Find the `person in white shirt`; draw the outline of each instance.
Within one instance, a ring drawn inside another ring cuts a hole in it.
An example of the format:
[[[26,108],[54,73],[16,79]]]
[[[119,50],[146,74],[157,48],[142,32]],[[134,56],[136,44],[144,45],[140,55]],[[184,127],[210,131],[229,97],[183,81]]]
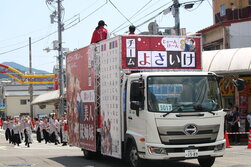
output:
[[[9,127],[8,125],[10,131],[9,142],[9,143],[13,143],[14,145],[13,138],[13,129],[14,119],[10,119],[9,123]]]
[[[21,138],[20,134],[21,130],[21,125],[18,119],[15,119],[15,122],[13,124],[13,144],[19,146],[20,143],[21,145]]]
[[[32,135],[32,129],[33,129],[31,121],[29,117],[26,117],[23,125],[25,138],[25,145],[28,147],[30,147],[30,145],[32,142],[31,133]]]
[[[9,119],[8,119],[4,121],[3,124],[3,128],[5,131],[5,138],[7,142],[10,138],[10,134],[9,123]]]
[[[43,135],[44,141],[45,139],[45,143],[46,145],[49,141],[50,143],[49,134],[49,125],[48,118],[44,117],[42,123],[41,127]]]
[[[55,113],[54,116],[53,114],[49,121],[50,127],[50,136],[51,142],[54,142],[56,146],[58,143],[59,145],[59,138],[60,126],[58,121],[55,117]]]
[[[60,122],[59,121],[60,125],[61,139],[61,143],[63,143],[62,146],[66,146],[67,144],[67,140],[68,136],[67,131],[67,121],[65,117],[67,116],[62,116]]]
[[[36,130],[35,128],[37,140],[40,144],[43,139],[43,135],[41,125],[42,127],[42,120],[41,122],[40,118],[35,119],[36,121],[35,123],[36,127],[35,126]]]

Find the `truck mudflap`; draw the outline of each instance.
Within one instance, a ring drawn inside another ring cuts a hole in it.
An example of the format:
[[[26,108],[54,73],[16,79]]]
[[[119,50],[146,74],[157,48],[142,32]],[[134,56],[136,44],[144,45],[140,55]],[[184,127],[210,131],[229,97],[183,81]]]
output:
[[[140,158],[145,159],[159,160],[168,159],[176,160],[185,159],[190,159],[202,157],[221,157],[224,155],[225,149],[225,140],[221,140],[213,143],[202,144],[194,145],[179,145],[173,146],[160,144],[146,143],[146,152],[140,152],[138,153]]]

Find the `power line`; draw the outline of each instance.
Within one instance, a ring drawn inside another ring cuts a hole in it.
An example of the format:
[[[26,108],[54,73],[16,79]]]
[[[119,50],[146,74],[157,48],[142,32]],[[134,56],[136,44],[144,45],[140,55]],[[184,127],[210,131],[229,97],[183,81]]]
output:
[[[41,31],[45,29],[47,27],[42,27],[44,28],[40,28],[36,30],[26,33],[19,35],[14,36],[6,39],[0,40],[0,43],[12,40],[23,37],[28,35],[29,37],[30,35],[31,34],[36,33]]]
[[[108,0],[106,0],[106,2],[95,10],[85,17],[79,20],[81,21],[78,22],[81,22],[90,16],[94,13],[96,12],[103,7],[108,3]]]
[[[67,30],[73,27],[81,22],[96,12],[106,5],[108,2],[108,0],[106,0],[106,2],[92,12],[83,18],[82,19],[78,18],[78,22],[77,22],[69,27],[65,28],[65,30]],[[67,24],[66,26],[70,25],[71,24]]]
[[[14,44],[11,44],[3,46],[0,47],[0,49],[5,48],[12,47],[18,45],[22,43],[25,43],[27,41],[21,41]]]
[[[216,14],[217,19],[218,19],[220,24],[224,27],[225,27],[225,26],[222,21],[220,17]],[[214,9],[212,5],[209,1],[210,0],[207,0],[208,4],[210,5],[212,9]]]
[[[79,12],[79,14],[88,9],[95,5],[98,1],[99,1],[101,0],[97,0],[94,2],[89,6],[83,9]]]
[[[68,27],[63,30],[67,30],[71,28],[84,20],[96,12],[103,7],[108,3],[108,0],[106,0],[106,2],[95,10],[85,17],[81,19],[80,18],[78,22],[74,24],[69,27]],[[29,46],[29,44],[28,44],[21,46],[4,52],[0,52],[0,55],[3,55],[9,53],[25,48]],[[56,33],[58,32],[56,31],[53,32],[47,35],[46,36],[34,41],[35,42],[30,43],[33,44],[35,44]],[[68,23],[66,26],[69,25]]]
[[[139,15],[149,10],[150,9],[151,9],[155,6],[159,4],[159,1],[162,1],[160,0],[158,0],[158,3],[156,2],[150,6],[138,13],[138,15]],[[165,0],[165,1],[166,1],[167,0]]]
[[[83,11],[87,11],[86,10],[91,8],[93,6],[99,1],[101,0],[97,0],[89,6],[83,9],[79,12],[71,17],[64,21],[64,24],[73,19],[76,20],[76,19],[73,18],[80,17],[80,15]]]
[[[140,21],[148,16],[152,14],[158,10],[171,3],[173,2],[171,1],[161,6],[149,13],[135,21],[133,22],[137,22]],[[116,31],[113,32],[117,32],[122,30],[128,27],[128,25]],[[153,17],[152,17],[149,19],[147,21],[151,20],[159,15],[160,13],[158,13],[158,14]],[[144,22],[144,24],[145,24],[146,21],[143,22],[142,24],[141,22],[140,26],[142,26]],[[163,11],[161,11],[162,14]]]
[[[109,1],[114,8],[123,16],[126,20],[132,24],[132,23],[120,10],[115,6],[111,0],[109,0]]]
[[[155,18],[164,12],[162,11],[160,12],[149,19],[138,25],[135,27],[139,27],[145,24],[151,20]]]
[[[29,44],[27,44],[22,46],[21,46],[17,48],[13,49],[3,52],[0,53],[0,55],[6,54],[14,51],[19,50],[21,49],[29,46]],[[34,41],[35,42],[30,43],[33,44],[37,43],[52,35],[58,32],[56,31],[55,31],[51,33],[46,36]]]
[[[130,20],[134,17],[142,10],[149,4],[153,1],[151,0],[149,0],[146,4],[135,13],[128,19]],[[111,32],[112,33],[121,27],[126,23],[128,22],[126,21],[120,25]]]

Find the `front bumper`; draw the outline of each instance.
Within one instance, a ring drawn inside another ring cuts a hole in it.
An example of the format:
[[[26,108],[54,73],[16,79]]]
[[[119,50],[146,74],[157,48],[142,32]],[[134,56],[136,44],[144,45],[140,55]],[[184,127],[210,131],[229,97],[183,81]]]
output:
[[[140,158],[145,159],[158,160],[177,159],[188,159],[202,157],[220,157],[224,155],[225,149],[225,140],[220,140],[222,141],[217,141],[213,143],[198,144],[186,145],[167,145],[150,143],[146,143],[146,149],[145,153],[139,153]],[[198,150],[198,157],[186,157],[185,150],[192,150],[190,149],[194,150],[194,149]],[[160,148],[166,151],[159,153],[154,153],[150,151],[150,148]]]

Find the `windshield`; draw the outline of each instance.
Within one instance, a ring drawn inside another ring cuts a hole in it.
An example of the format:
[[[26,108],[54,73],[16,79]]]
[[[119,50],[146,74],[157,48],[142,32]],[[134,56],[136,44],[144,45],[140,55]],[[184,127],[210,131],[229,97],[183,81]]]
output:
[[[220,92],[217,81],[215,76],[211,75],[212,76],[158,76],[148,77],[147,82],[147,103],[149,111],[158,112],[191,112],[212,111],[221,110],[221,103]]]

